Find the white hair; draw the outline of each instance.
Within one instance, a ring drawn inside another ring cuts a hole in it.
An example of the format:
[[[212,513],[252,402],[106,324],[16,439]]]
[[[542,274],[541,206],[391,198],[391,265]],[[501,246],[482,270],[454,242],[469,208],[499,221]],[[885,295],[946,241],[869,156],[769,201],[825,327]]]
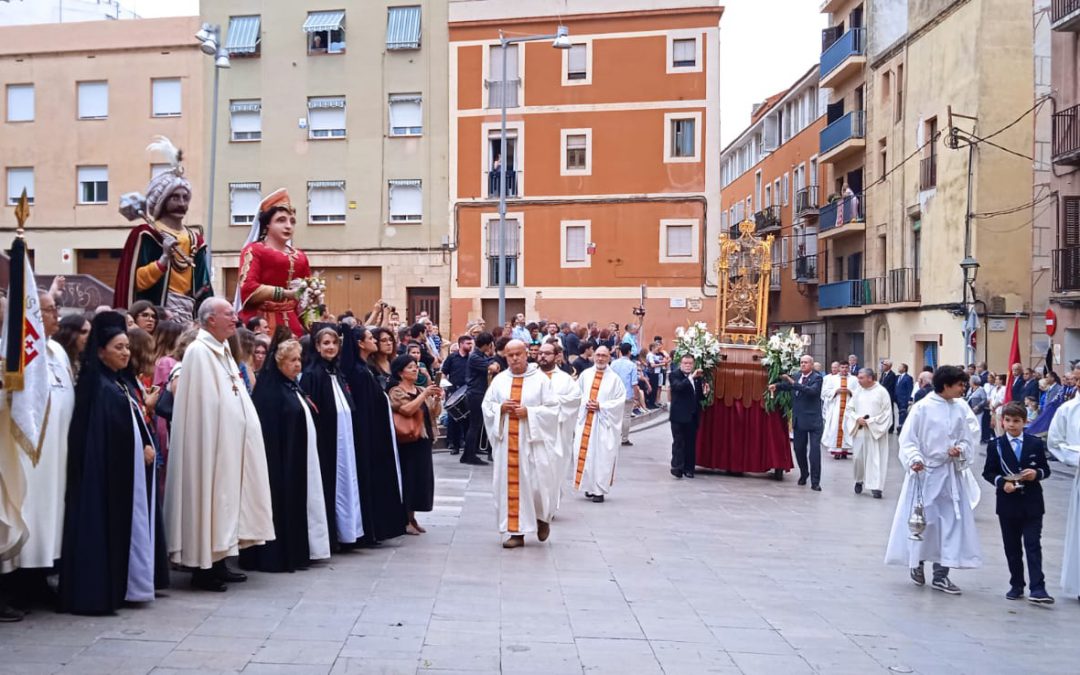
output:
[[[209,319],[215,312],[216,308],[223,306],[230,306],[232,304],[222,298],[213,297],[204,301],[200,306],[198,310],[197,318],[199,325],[205,328],[207,326]]]

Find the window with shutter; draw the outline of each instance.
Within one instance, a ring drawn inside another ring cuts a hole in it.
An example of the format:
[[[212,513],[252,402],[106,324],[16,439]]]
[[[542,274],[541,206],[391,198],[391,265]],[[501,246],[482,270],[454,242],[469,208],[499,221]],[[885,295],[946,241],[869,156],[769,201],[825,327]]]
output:
[[[22,122],[33,121],[35,113],[34,96],[34,84],[13,84],[7,86],[7,122]]]
[[[518,286],[518,261],[520,250],[520,226],[518,220],[513,218],[506,218],[505,223],[505,283],[509,286]],[[499,281],[500,239],[500,221],[496,218],[489,221],[487,227],[487,239],[486,243],[488,264],[488,286],[497,286]]]
[[[95,81],[93,82],[77,82],[78,114],[78,119],[106,119],[108,114],[108,81]]]
[[[248,225],[254,222],[261,199],[261,184],[256,182],[250,183],[233,183],[229,184],[230,192],[230,202],[231,224],[236,225]]]
[[[390,94],[389,102],[390,136],[414,136],[421,135],[423,130],[422,115],[422,98],[420,94]]]
[[[588,47],[584,44],[575,44],[570,47],[567,56],[567,80],[586,80],[588,75],[587,66]]]
[[[7,170],[7,186],[8,204],[13,205],[17,203],[21,197],[23,191],[25,190],[30,204],[34,204],[34,172],[32,167],[9,167]]]
[[[1062,197],[1063,204],[1062,211],[1063,216],[1062,220],[1060,236],[1060,247],[1065,248],[1080,246],[1080,197],[1072,196],[1074,197]]]
[[[173,117],[181,115],[181,82],[179,78],[152,79],[152,116],[157,117]]]
[[[586,228],[583,226],[570,226],[566,228],[565,257],[565,262],[584,262],[586,259]]]
[[[83,204],[104,204],[108,202],[108,169],[104,166],[86,166],[77,168],[78,184],[78,203]]]
[[[309,139],[345,138],[346,134],[346,113],[344,97],[314,97],[308,99],[308,117]]]
[[[342,224],[346,221],[345,181],[313,181],[308,183],[308,222],[312,224],[325,224],[329,223]]]
[[[230,122],[231,140],[239,142],[261,140],[261,100],[235,100],[230,103]]]
[[[667,257],[674,258],[688,258],[692,257],[693,241],[692,233],[694,227],[690,225],[669,225],[667,228]]]
[[[414,179],[410,180],[389,180],[389,222],[394,223],[412,223],[421,222],[423,210],[422,184],[420,180]]]
[[[583,170],[587,169],[587,140],[585,134],[572,134],[566,136],[566,168],[569,170]]]
[[[676,119],[672,121],[672,129],[671,136],[672,140],[671,155],[678,158],[690,158],[695,157],[696,153],[695,130],[695,119]]]
[[[679,39],[673,40],[672,47],[672,67],[692,67],[696,66],[697,52],[697,42],[696,38],[689,38],[687,39]]]

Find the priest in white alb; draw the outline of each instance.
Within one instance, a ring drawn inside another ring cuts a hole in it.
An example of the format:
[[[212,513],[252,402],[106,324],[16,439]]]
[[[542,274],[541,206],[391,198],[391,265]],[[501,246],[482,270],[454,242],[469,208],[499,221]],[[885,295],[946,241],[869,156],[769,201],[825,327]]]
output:
[[[925,585],[924,561],[933,562],[933,589],[957,596],[961,591],[949,578],[950,568],[977,568],[981,566],[981,550],[968,488],[962,476],[963,470],[976,461],[980,435],[980,424],[963,397],[968,388],[968,374],[957,366],[940,366],[933,375],[934,391],[913,406],[899,437],[899,458],[906,474],[895,513],[885,559],[886,564],[903,565],[908,568],[911,580],[918,586]],[[920,539],[912,539],[909,520],[917,503],[923,503],[925,530],[920,533]]]
[[[558,424],[558,410],[549,380],[540,371],[536,365],[528,363],[527,348],[521,340],[511,340],[503,351],[509,367],[492,380],[482,402],[483,421],[492,450],[493,488],[500,532],[510,536],[503,544],[504,548],[516,548],[524,545],[524,534],[536,532],[539,541],[546,541],[550,532],[550,519],[553,506],[550,500],[552,493],[547,483],[554,478],[553,464],[555,460],[553,447]]]
[[[846,406],[844,421],[844,435],[849,438],[854,456],[854,492],[861,495],[864,488],[870,490],[875,499],[882,498],[886,478],[889,447],[889,429],[892,422],[892,403],[888,391],[877,382],[875,372],[868,368],[862,368],[857,376],[859,386]]]
[[[610,370],[611,354],[607,347],[601,346],[594,352],[594,366],[585,370],[577,380],[582,396],[577,417],[573,448],[575,455],[574,488],[596,503],[603,503],[613,483],[621,438],[622,420],[626,397],[625,387],[618,374]]]
[[[851,439],[844,429],[844,420],[847,406],[856,388],[855,375],[849,373],[848,363],[834,364],[838,372],[824,377],[821,395],[824,419],[824,425],[821,441],[822,447],[830,452],[835,459],[846,458],[851,452]]]
[[[538,364],[541,371],[550,380],[558,408],[558,425],[554,446],[553,475],[546,481],[546,486],[552,493],[550,500],[553,505],[552,514],[557,510],[561,500],[562,489],[572,471],[574,454],[573,443],[577,417],[582,395],[577,383],[570,375],[557,367],[557,360],[562,348],[556,344],[546,343],[539,348]]]
[[[176,392],[165,497],[165,527],[170,561],[195,570],[191,584],[200,589],[220,592],[226,590],[225,583],[245,581],[247,576],[228,569],[224,559],[238,554],[239,550],[275,539],[266,456],[260,422],[226,341],[235,333],[236,315],[231,303],[221,298],[210,298],[199,307],[198,320],[202,330],[186,351]]]
[[[1061,572],[1061,586],[1064,592],[1071,597],[1080,597],[1080,471],[1076,473],[1068,500],[1067,517],[1064,535],[1064,548]],[[1047,435],[1047,448],[1058,459],[1069,466],[1076,467],[1080,458],[1080,397],[1076,397],[1060,406],[1054,415]]]

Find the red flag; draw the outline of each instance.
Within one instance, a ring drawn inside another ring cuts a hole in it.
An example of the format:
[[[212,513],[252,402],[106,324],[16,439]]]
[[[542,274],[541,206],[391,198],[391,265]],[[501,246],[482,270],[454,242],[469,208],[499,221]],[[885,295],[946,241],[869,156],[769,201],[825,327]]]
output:
[[[1014,330],[1010,350],[1009,365],[1004,402],[1007,403],[1012,401],[1012,390],[1014,381],[1013,366],[1020,363],[1019,334],[1019,317],[1015,318]]]

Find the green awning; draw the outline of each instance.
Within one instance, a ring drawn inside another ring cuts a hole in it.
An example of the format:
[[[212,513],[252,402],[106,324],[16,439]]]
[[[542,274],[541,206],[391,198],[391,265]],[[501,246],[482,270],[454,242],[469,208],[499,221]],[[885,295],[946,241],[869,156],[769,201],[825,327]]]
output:
[[[345,10],[310,12],[303,26],[303,30],[309,33],[313,32],[338,30],[341,29],[345,16]]]
[[[260,35],[260,16],[241,16],[230,18],[225,48],[230,55],[247,54],[253,54],[257,51]]]
[[[416,49],[420,48],[421,30],[421,6],[408,6],[406,7],[388,7],[388,18],[386,42],[387,49],[393,50],[400,49]]]

